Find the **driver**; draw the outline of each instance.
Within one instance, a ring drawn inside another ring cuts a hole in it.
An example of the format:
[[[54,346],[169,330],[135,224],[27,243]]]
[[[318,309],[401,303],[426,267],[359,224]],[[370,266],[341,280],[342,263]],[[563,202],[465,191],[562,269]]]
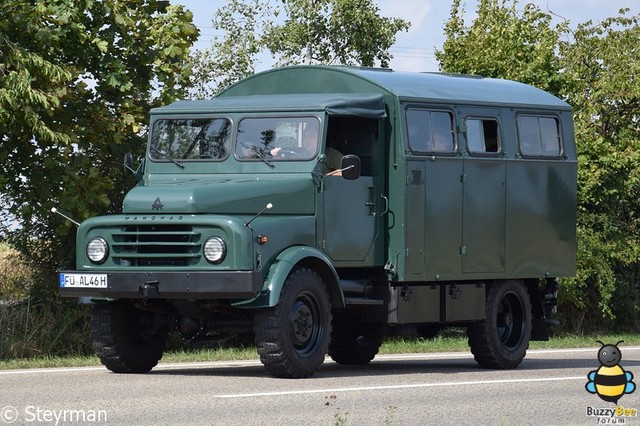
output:
[[[318,140],[318,132],[315,126],[311,126],[307,125],[302,134],[302,147],[307,151],[312,154],[316,152]],[[279,153],[282,158],[284,158],[286,152],[281,152],[283,147],[273,147],[269,152],[272,157],[276,157]]]

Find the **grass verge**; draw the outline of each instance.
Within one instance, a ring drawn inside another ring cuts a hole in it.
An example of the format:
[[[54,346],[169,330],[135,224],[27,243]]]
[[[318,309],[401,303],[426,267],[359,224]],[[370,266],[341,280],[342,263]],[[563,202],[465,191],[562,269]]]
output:
[[[453,330],[447,331],[447,334],[430,339],[391,337],[387,338],[380,349],[380,354],[425,353],[450,352],[460,352],[469,350],[464,330]],[[166,352],[161,363],[196,362],[227,361],[236,360],[257,360],[258,356],[253,346],[213,349],[208,348],[175,350]],[[612,335],[575,336],[552,337],[549,341],[535,341],[530,343],[530,349],[575,348],[585,347],[594,348],[594,352],[600,345],[595,341],[614,344],[623,340],[622,350],[625,346],[640,345],[640,334],[614,334]],[[16,369],[100,366],[98,358],[94,356],[85,357],[44,357],[29,359],[17,359],[0,361],[0,370]]]

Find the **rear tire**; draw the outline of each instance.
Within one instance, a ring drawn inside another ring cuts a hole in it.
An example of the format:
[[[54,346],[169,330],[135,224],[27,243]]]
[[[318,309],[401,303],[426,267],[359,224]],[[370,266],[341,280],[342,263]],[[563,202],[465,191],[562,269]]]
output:
[[[128,300],[120,300],[113,302],[94,305],[91,314],[91,333],[94,349],[101,362],[108,369],[116,373],[146,373],[154,367],[162,357],[166,344],[168,333],[168,328],[158,313],[136,309]]]
[[[352,365],[363,365],[367,364],[372,360],[378,352],[383,340],[383,325],[374,323],[365,323],[356,315],[345,312],[338,311],[333,313],[333,317],[331,339],[329,346],[329,355],[337,364]]]
[[[417,331],[419,336],[425,339],[431,339],[435,338],[438,334],[441,328],[438,324],[429,323],[427,324],[417,324]]]
[[[524,358],[529,345],[532,319],[530,297],[523,283],[519,281],[509,280],[511,281],[498,281],[491,284],[487,290],[485,309],[486,313],[485,320],[478,322],[467,329],[468,342],[475,359],[482,368],[506,369],[514,368],[520,364]]]
[[[285,378],[301,378],[310,376],[319,369],[327,353],[331,329],[331,308],[328,293],[322,280],[313,270],[306,268],[298,268],[293,270],[283,285],[278,304],[274,307],[255,312],[254,327],[257,349],[262,363],[272,376]]]

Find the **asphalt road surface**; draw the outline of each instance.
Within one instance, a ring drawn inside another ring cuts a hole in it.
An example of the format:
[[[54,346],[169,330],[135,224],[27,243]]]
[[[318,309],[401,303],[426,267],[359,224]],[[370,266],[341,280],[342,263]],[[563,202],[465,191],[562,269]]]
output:
[[[419,354],[377,357],[371,364],[358,368],[338,365],[328,360],[313,378],[293,380],[272,378],[266,374],[259,362],[212,362],[177,364],[161,364],[148,374],[138,375],[114,374],[101,367],[0,371],[0,424],[33,425],[99,424],[120,425],[453,425],[553,425],[639,424],[640,391],[622,395],[617,405],[585,390],[588,373],[601,367],[597,358],[598,344],[590,349],[530,350],[522,365],[513,371],[480,370],[469,353]],[[626,347],[622,344],[620,366],[637,376],[633,381],[640,380],[640,347]],[[603,414],[616,406],[629,409],[625,415]]]

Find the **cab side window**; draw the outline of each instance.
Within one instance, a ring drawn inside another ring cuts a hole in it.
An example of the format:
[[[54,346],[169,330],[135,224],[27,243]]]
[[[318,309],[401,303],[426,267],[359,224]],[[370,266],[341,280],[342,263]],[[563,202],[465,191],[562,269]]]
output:
[[[376,166],[374,163],[375,158],[375,148],[378,142],[378,131],[379,121],[376,119],[360,117],[344,116],[330,116],[328,125],[325,155],[328,157],[325,163],[329,170],[325,169],[325,174],[340,167],[340,163],[343,155],[356,155],[360,158],[361,164],[361,176],[373,176]]]
[[[498,153],[501,149],[501,144],[499,134],[499,128],[498,123],[495,119],[468,118],[465,120],[466,128],[466,135],[468,151],[473,154],[479,154]]]
[[[517,119],[518,140],[520,151],[523,156],[541,157],[558,157],[561,153],[561,142],[559,134],[559,124],[557,118],[545,116],[520,115]]]
[[[453,128],[453,117],[450,112],[411,108],[406,110],[406,118],[409,146],[412,152],[419,153],[452,153],[455,149],[455,144]]]

